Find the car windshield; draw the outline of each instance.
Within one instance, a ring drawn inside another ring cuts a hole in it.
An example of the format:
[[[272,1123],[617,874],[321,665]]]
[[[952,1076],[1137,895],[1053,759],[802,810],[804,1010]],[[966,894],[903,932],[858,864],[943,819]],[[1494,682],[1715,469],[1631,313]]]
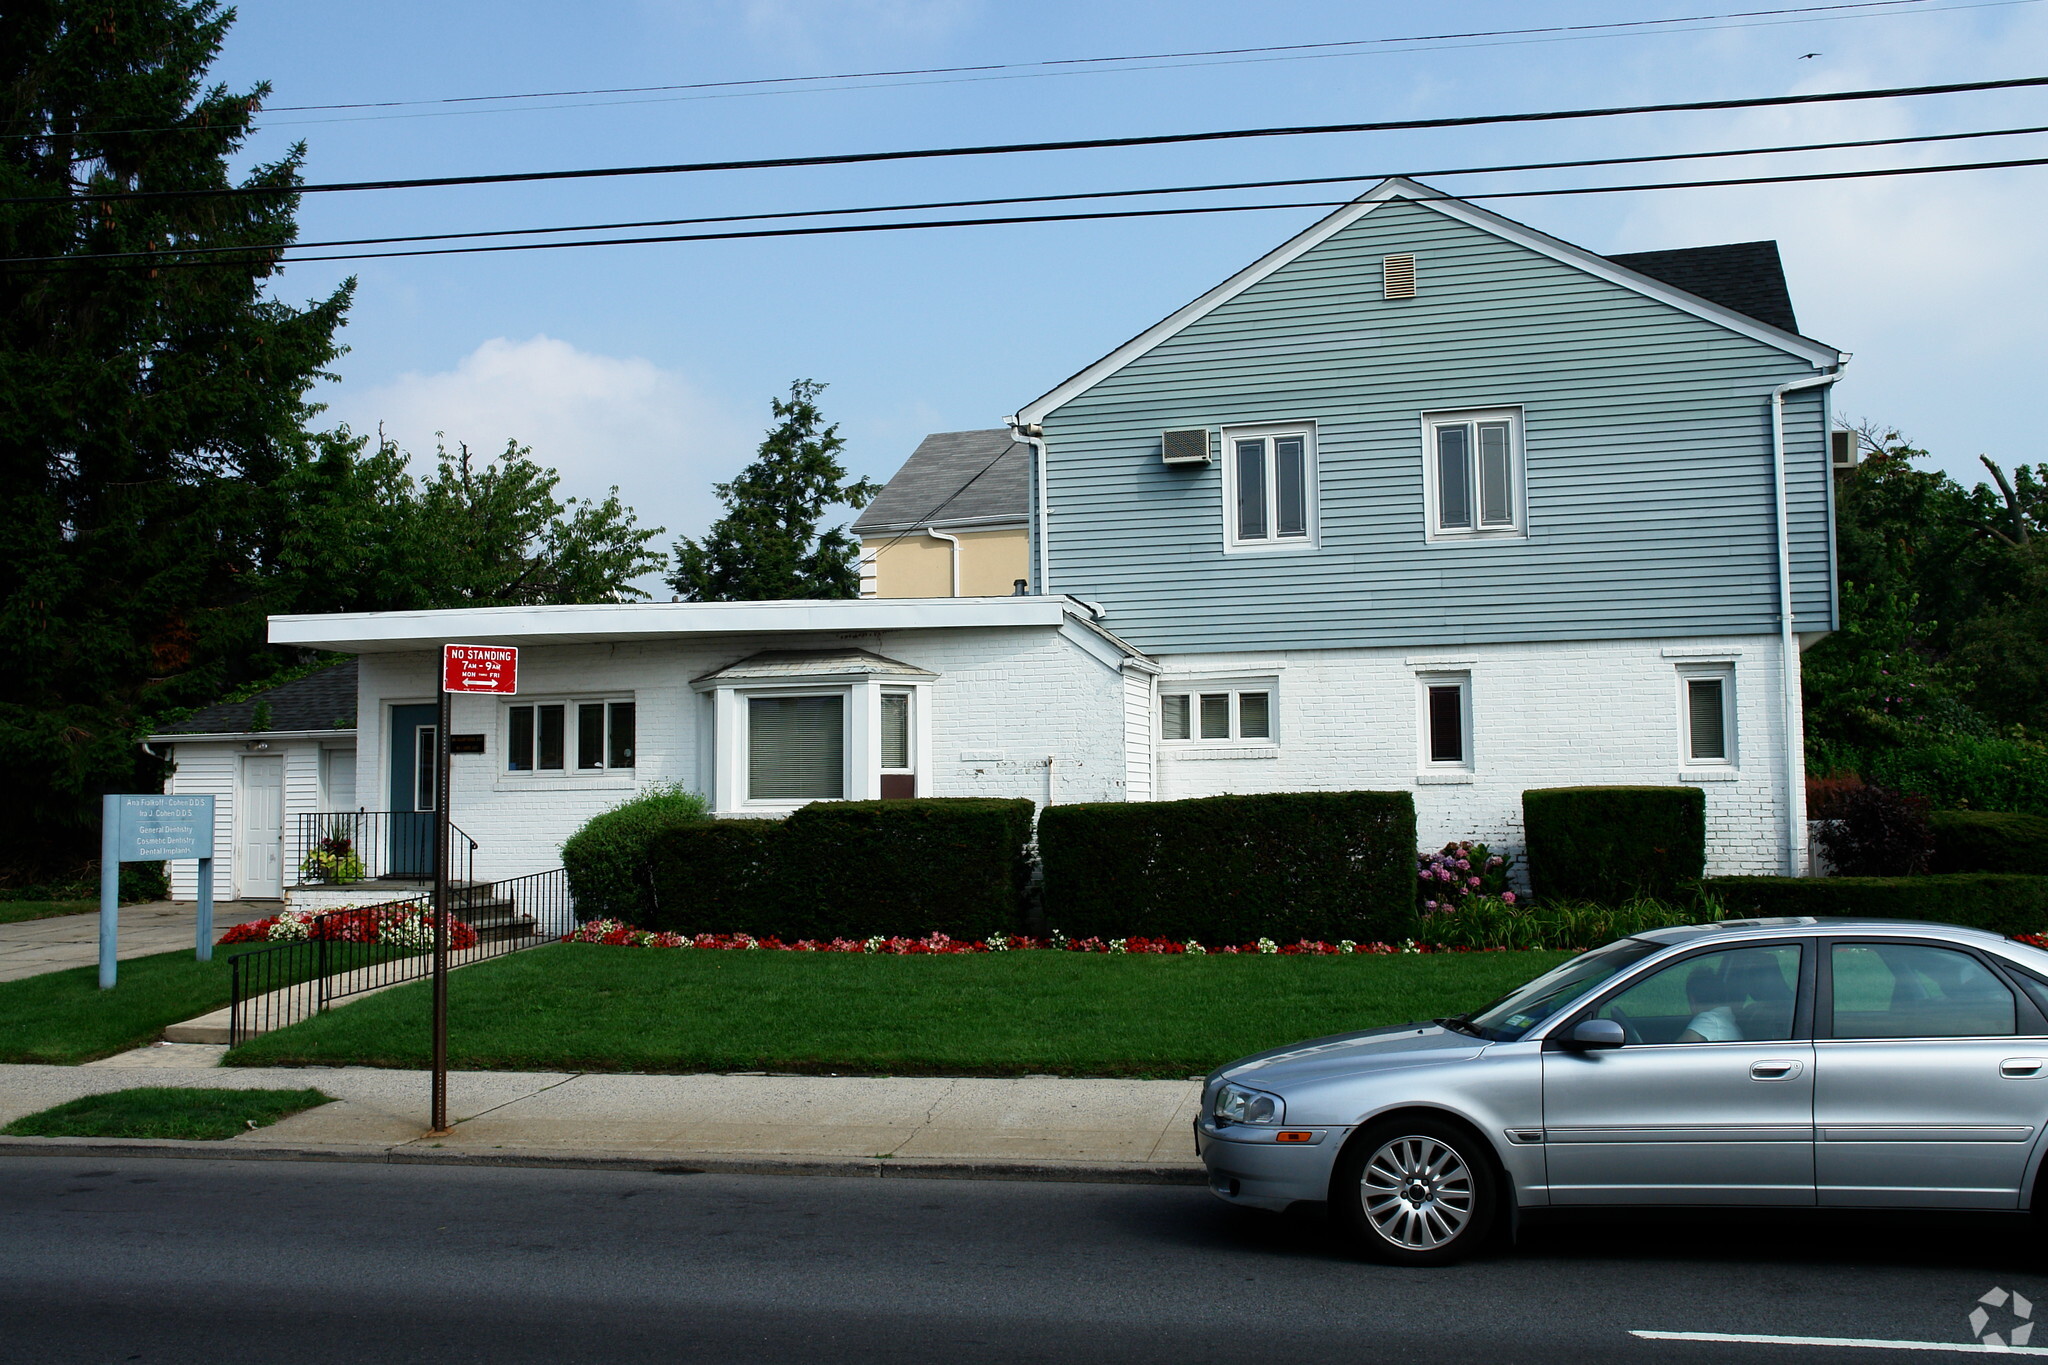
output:
[[[1665,945],[1634,938],[1620,940],[1571,959],[1485,1007],[1456,1021],[1467,1031],[1494,1041],[1516,1041],[1576,998],[1640,960],[1660,951]]]

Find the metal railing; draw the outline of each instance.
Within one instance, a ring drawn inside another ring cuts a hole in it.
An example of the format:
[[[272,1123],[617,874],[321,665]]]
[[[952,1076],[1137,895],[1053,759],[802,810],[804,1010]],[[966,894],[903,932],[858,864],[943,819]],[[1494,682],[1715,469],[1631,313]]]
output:
[[[285,867],[290,884],[349,883],[364,881],[432,881],[435,814],[430,811],[357,811],[351,812],[303,812],[296,815],[287,845]],[[470,881],[477,842],[458,827],[451,825],[450,879],[458,883]]]
[[[278,941],[231,958],[230,1046],[326,1011],[334,1001],[432,974],[431,896],[423,894],[375,906],[326,912],[306,921],[307,936]],[[556,941],[575,928],[574,904],[563,868],[526,876],[453,888],[450,894],[450,966],[459,966]]]

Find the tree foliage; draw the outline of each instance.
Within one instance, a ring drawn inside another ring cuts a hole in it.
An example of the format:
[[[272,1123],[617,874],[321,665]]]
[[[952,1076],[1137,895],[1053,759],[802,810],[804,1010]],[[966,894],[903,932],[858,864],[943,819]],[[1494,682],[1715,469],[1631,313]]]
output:
[[[853,598],[859,593],[858,544],[842,527],[817,530],[826,511],[835,506],[864,507],[881,489],[866,478],[849,484],[839,454],[845,443],[836,424],[825,426],[815,400],[826,386],[813,380],[792,382],[788,399],[770,400],[777,424],[769,430],[755,459],[733,481],[714,486],[727,511],[699,541],[683,537],[675,545],[676,570],[668,582],[688,601],[716,601]]]
[[[0,800],[0,822],[75,846],[89,844],[96,792],[157,778],[134,744],[137,721],[153,709],[204,699],[234,681],[262,649],[260,568],[272,511],[263,490],[300,455],[312,384],[334,357],[351,285],[297,308],[269,296],[278,249],[294,240],[302,144],[234,180],[227,161],[244,143],[267,86],[238,91],[203,83],[232,15],[212,0],[21,0],[0,13],[0,198],[33,200],[0,205],[0,254],[50,261],[0,272],[0,763],[10,776]],[[131,191],[180,192],[159,199],[95,199]],[[138,253],[116,264],[75,260],[88,254]],[[234,184],[258,192],[209,196]]]
[[[1842,765],[1843,756],[1918,745],[2048,735],[2048,464],[2007,471],[1986,457],[1983,462],[1993,481],[1967,489],[1944,473],[1914,467],[1927,453],[1894,431],[1866,424],[1857,434],[1863,459],[1835,488],[1841,629],[1809,651],[1804,661],[1810,765],[1820,771]]]
[[[498,459],[480,462],[461,444],[454,455],[438,447],[435,474],[423,482],[409,474],[407,454],[381,436],[374,446],[344,429],[323,438],[320,453],[297,464],[279,481],[278,492],[288,514],[280,533],[277,559],[278,597],[297,611],[354,611],[619,601],[647,597],[631,580],[662,568],[665,560],[647,547],[664,529],[639,527],[614,486],[603,501],[556,497],[559,473],[532,460],[530,448],[511,441]]]

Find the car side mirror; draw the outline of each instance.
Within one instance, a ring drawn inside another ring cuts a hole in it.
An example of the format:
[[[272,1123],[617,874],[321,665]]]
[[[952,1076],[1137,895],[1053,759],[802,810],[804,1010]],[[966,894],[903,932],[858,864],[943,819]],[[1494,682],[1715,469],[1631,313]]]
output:
[[[1619,1022],[1609,1019],[1589,1019],[1578,1023],[1571,1031],[1568,1040],[1570,1046],[1583,1049],[1610,1049],[1622,1047],[1626,1040],[1624,1029]]]

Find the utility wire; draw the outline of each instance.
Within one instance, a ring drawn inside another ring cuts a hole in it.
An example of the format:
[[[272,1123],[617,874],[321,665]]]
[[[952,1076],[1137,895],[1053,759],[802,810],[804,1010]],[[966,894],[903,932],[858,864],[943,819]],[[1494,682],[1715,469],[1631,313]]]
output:
[[[289,244],[259,245],[239,249],[246,256],[268,256],[275,265],[322,261],[375,260],[595,247],[822,236],[969,227],[1019,225],[1342,207],[1356,201],[1345,200],[1098,211],[1079,213],[762,229],[723,233],[674,234],[654,236],[298,256],[287,256]],[[1494,200],[1869,179],[2048,165],[2048,156],[1943,165],[1703,180],[1417,196],[1412,202]],[[151,260],[137,260],[124,268],[189,268],[216,264],[246,267],[246,261],[179,260],[177,248],[169,248]],[[52,258],[0,259],[0,266],[16,269],[50,265]],[[54,258],[68,264],[98,264],[93,257]],[[110,268],[123,268],[121,262],[110,262]]]
[[[2041,87],[2048,84],[2048,75],[2008,79],[1796,95],[1322,125],[1310,125],[1135,136],[690,163],[313,184],[283,190],[265,186],[231,186],[201,190],[128,190],[69,195],[0,197],[0,205],[348,192],[764,169],[777,169],[1040,152],[1105,149],[1326,134],[1429,129],[1558,121],[1656,113],[1748,109]]]
[[[294,251],[585,232],[606,232],[665,227],[859,215],[1278,188],[1292,188],[1377,181],[1394,174],[1417,178],[1585,168],[1891,146],[2048,133],[2048,124],[1940,134],[1645,155],[1347,175],[943,201],[550,226],[521,229],[495,229],[290,243]],[[178,247],[146,251],[79,253],[0,259],[1,264],[156,258],[171,252],[185,256],[246,253],[249,246]]]
[[[1456,32],[1264,46],[1146,53],[942,67],[881,70],[631,87],[592,88],[402,100],[275,106],[271,112],[310,112],[417,107],[540,99],[659,93],[915,76],[968,74],[1121,63],[1321,51],[1411,43],[1560,34],[1667,27],[1687,23],[1861,10],[1876,11],[1908,5],[1927,5],[1930,0],[1869,0],[1865,3],[1843,3],[1629,21]]]

